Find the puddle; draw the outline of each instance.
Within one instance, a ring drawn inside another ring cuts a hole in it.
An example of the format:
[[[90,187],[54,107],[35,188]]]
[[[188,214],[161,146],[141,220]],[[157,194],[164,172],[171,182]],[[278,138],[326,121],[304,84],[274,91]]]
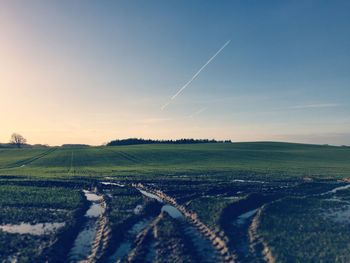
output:
[[[340,203],[349,204],[350,202],[339,198],[335,196],[330,197],[332,198],[324,199],[326,201],[332,202],[336,202]]]
[[[241,198],[238,196],[225,196],[227,197],[222,197],[223,199],[230,200],[238,200]],[[238,192],[237,193],[238,195]]]
[[[350,205],[346,205],[341,208],[334,210],[329,211],[325,213],[323,213],[324,217],[328,219],[333,221],[333,222],[345,224],[344,223],[350,224]]]
[[[79,262],[85,259],[90,255],[92,248],[92,244],[96,235],[97,229],[97,222],[93,220],[88,220],[84,226],[83,230],[81,231],[75,240],[74,244],[68,256],[69,260],[69,262]]]
[[[233,182],[248,183],[261,183],[263,184],[267,182],[263,181],[249,180],[238,179],[235,179],[231,181]]]
[[[335,193],[342,190],[350,189],[350,184],[347,185],[338,187],[337,187],[328,192],[329,193]]]
[[[200,262],[219,262],[220,256],[218,252],[214,248],[211,242],[202,235],[195,227],[190,224],[185,220],[181,220],[181,227],[186,236],[191,239],[197,253],[200,258]],[[162,206],[161,210],[169,214],[172,218],[177,219],[185,219],[184,215],[175,207],[168,204]],[[142,194],[151,198],[155,199],[160,202],[164,203],[162,199],[155,195],[143,190],[139,190]]]
[[[97,203],[93,203],[88,210],[85,215],[87,217],[98,217],[104,213],[105,209],[101,204]]]
[[[134,209],[134,211],[133,209],[134,214],[138,215],[142,212],[143,208],[143,206],[141,205],[137,205]]]
[[[94,240],[96,236],[98,225],[98,218],[104,213],[105,209],[102,205],[101,202],[104,198],[90,191],[84,190],[83,191],[87,199],[91,204],[85,215],[85,221],[83,224],[82,229],[75,240],[73,246],[68,255],[69,262],[79,262],[85,260],[90,254],[92,249],[92,245]]]
[[[118,248],[114,254],[112,255],[108,261],[110,263],[120,262],[120,260],[124,258],[124,257],[128,255],[129,251],[131,250],[132,244],[131,242],[123,242]]]
[[[165,205],[161,208],[162,209],[160,210],[165,212],[170,216],[175,219],[184,218],[183,214],[176,208],[173,206],[169,205]]]
[[[112,182],[101,182],[101,184],[109,186],[108,185],[114,186],[125,187],[125,185],[123,184]]]
[[[334,194],[338,192],[338,191],[347,190],[345,189],[350,189],[350,184],[346,184],[348,185],[342,185],[344,186],[337,187],[331,190],[324,193],[320,194],[321,196],[329,194]]]
[[[256,214],[257,210],[258,209],[254,209],[254,210],[249,211],[243,214],[238,217],[237,218],[235,222],[238,225],[242,225],[246,224],[248,220]]]
[[[167,204],[166,203],[163,207],[162,205],[161,211],[163,211],[167,213],[168,214],[173,218],[184,218],[184,215],[175,207],[171,205]],[[165,203],[164,202],[161,198],[156,195],[143,190],[138,190],[144,195],[148,197],[156,200],[161,203]]]
[[[131,229],[129,229],[125,238],[125,241],[120,244],[116,250],[109,258],[107,262],[112,263],[118,262],[125,258],[128,255],[132,248],[134,241],[139,233],[143,231],[150,223],[152,219],[153,218],[147,218],[149,219],[144,219],[140,221],[133,225]]]
[[[87,190],[83,190],[84,193],[87,200],[91,202],[102,201],[103,199],[103,197],[96,194],[92,192]]]
[[[20,223],[22,224],[13,225],[15,224],[10,224],[0,225],[0,230],[1,230],[8,233],[21,234],[27,234],[41,236],[39,235],[51,234],[55,232],[60,228],[61,228],[66,225],[64,224],[66,223],[44,223],[32,224],[34,225],[27,223]]]
[[[259,209],[254,209],[240,215],[233,220],[231,224],[231,228],[230,231],[231,235],[235,237],[234,248],[233,248],[237,255],[240,262],[259,262],[255,256],[251,253],[250,248],[250,242],[248,234],[248,229],[252,222],[252,221],[258,210]]]
[[[150,198],[157,200],[159,202],[163,203],[163,200],[159,197],[156,195],[143,190],[138,189],[142,194]]]

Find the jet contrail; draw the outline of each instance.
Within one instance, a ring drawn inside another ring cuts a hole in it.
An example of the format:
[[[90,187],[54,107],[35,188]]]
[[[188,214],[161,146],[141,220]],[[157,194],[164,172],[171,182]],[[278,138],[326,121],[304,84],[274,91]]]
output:
[[[200,108],[202,109],[198,110],[192,114],[187,117],[189,118],[193,118],[193,117],[198,115],[205,111],[207,108]]]
[[[179,95],[187,86],[191,84],[193,80],[195,80],[200,73],[215,57],[229,44],[231,40],[228,40],[211,58],[199,69],[187,83],[178,90],[176,94],[171,97],[170,100],[161,107],[161,110],[163,110]]]

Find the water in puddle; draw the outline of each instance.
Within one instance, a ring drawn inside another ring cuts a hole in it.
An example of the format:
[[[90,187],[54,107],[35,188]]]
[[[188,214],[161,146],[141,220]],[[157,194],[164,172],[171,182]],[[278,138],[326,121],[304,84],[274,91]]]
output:
[[[120,261],[128,255],[132,248],[133,243],[138,234],[144,230],[150,223],[152,219],[153,218],[147,218],[149,219],[144,219],[140,221],[133,225],[133,226],[128,232],[126,236],[124,241],[120,244],[114,253],[109,257],[108,262],[113,263]]]
[[[138,190],[144,195],[150,198],[157,200],[159,202],[163,203],[163,200],[159,197],[156,195],[143,190],[139,190],[141,189]]]
[[[123,242],[118,248],[114,254],[109,258],[108,262],[113,263],[118,262],[127,255],[128,255],[129,251],[131,250],[132,244],[131,242]]]
[[[78,262],[86,259],[90,254],[92,249],[92,245],[95,238],[98,226],[98,217],[104,213],[105,209],[102,205],[101,202],[104,198],[90,191],[84,190],[83,189],[86,199],[91,202],[91,204],[85,215],[85,221],[80,232],[75,240],[72,248],[69,253],[68,257],[70,262]]]
[[[102,201],[103,199],[103,197],[96,194],[92,192],[87,190],[83,190],[85,196],[87,200],[91,202]]]
[[[38,235],[38,236],[47,234],[51,234],[57,231],[57,230],[65,225],[65,223],[44,223],[32,224],[34,225],[27,223],[16,224],[10,224],[0,225],[0,230],[5,231],[3,232],[18,234],[23,234]]]
[[[201,262],[219,262],[220,255],[218,253],[213,247],[211,242],[207,239],[193,226],[189,224],[184,220],[181,220],[181,226],[186,236],[191,239],[194,246],[197,252],[197,253],[201,260]],[[184,215],[175,207],[168,204],[163,205],[161,210],[165,212],[170,216],[175,219],[185,219]],[[160,202],[164,203],[162,199],[155,195],[143,190],[139,190],[142,194],[151,198],[155,199]]]
[[[137,205],[134,209],[134,211],[133,209],[134,214],[138,215],[142,212],[143,208],[143,206],[141,205]]]
[[[161,208],[162,209],[160,210],[165,212],[170,216],[175,219],[182,218],[184,218],[183,214],[176,208],[174,206],[170,205],[165,205]]]
[[[101,182],[101,184],[106,185],[117,186],[121,187],[125,187],[125,185],[123,184],[112,182]]]
[[[161,211],[163,211],[167,213],[167,214],[173,218],[184,218],[183,214],[175,207],[171,205],[167,204],[166,204],[162,206]],[[161,198],[156,195],[143,190],[138,190],[144,195],[148,197],[156,200],[161,203],[165,203],[164,202]]]
[[[350,205],[346,205],[340,208],[329,211],[326,213],[324,213],[325,218],[326,218],[333,221],[333,222],[345,224],[349,224],[350,220]]]
[[[320,195],[322,196],[328,194],[334,194],[339,191],[345,190],[350,188],[350,184],[346,184],[348,185],[342,185],[344,186],[337,187],[329,191],[322,194]]]
[[[75,240],[74,244],[70,252],[68,257],[70,262],[78,262],[83,260],[87,258],[91,252],[92,246],[92,244],[95,238],[97,230],[97,222],[94,220],[89,219],[85,224],[83,229],[79,234]]]
[[[249,180],[237,179],[233,179],[235,180],[232,180],[232,182],[247,183],[263,183],[261,184],[267,183],[263,181]]]
[[[235,223],[238,225],[242,225],[246,224],[249,219],[251,219],[251,217],[255,215],[257,211],[257,209],[255,209],[250,211],[249,211],[243,214],[238,217],[237,218]]]
[[[260,262],[259,260],[255,258],[255,256],[251,254],[250,249],[249,251],[250,243],[248,233],[248,229],[251,224],[253,219],[256,214],[258,209],[254,209],[244,213],[237,217],[235,219],[232,223],[232,235],[235,235],[235,241],[234,248],[239,258],[240,263],[241,262]]]
[[[87,217],[99,217],[102,213],[103,215],[103,213],[105,209],[101,204],[97,203],[93,203],[88,210],[85,215]]]

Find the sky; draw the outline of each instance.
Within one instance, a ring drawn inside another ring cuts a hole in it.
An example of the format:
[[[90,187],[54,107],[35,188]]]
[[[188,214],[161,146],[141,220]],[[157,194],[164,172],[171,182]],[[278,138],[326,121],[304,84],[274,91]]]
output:
[[[41,0],[0,0],[0,142],[8,142],[13,132],[20,133],[31,143],[58,145],[66,143],[82,143],[99,145],[113,139],[135,137],[162,139],[190,138],[229,139],[236,141],[284,141],[325,144],[350,145],[350,1],[280,1],[236,0],[232,1],[184,0],[115,1]]]

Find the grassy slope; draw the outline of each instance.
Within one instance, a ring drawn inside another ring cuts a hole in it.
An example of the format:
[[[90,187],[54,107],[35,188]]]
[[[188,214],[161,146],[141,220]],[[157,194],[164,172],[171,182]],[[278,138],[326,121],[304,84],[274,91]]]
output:
[[[13,148],[7,148],[3,149],[0,149],[0,168],[11,167],[20,166],[29,162],[40,156],[41,156],[47,152],[53,150],[53,148],[50,149],[46,148],[25,148],[21,149]]]
[[[350,177],[350,148],[314,145],[267,142],[257,142],[253,143],[213,144],[183,145],[145,145],[83,148],[60,148],[33,161],[27,163],[25,167],[5,168],[17,165],[21,161],[39,155],[48,149],[20,149],[8,149],[0,151],[0,174],[11,175],[107,175],[130,174],[179,173],[208,173],[218,171],[233,171],[261,173],[278,176],[285,176]]]

